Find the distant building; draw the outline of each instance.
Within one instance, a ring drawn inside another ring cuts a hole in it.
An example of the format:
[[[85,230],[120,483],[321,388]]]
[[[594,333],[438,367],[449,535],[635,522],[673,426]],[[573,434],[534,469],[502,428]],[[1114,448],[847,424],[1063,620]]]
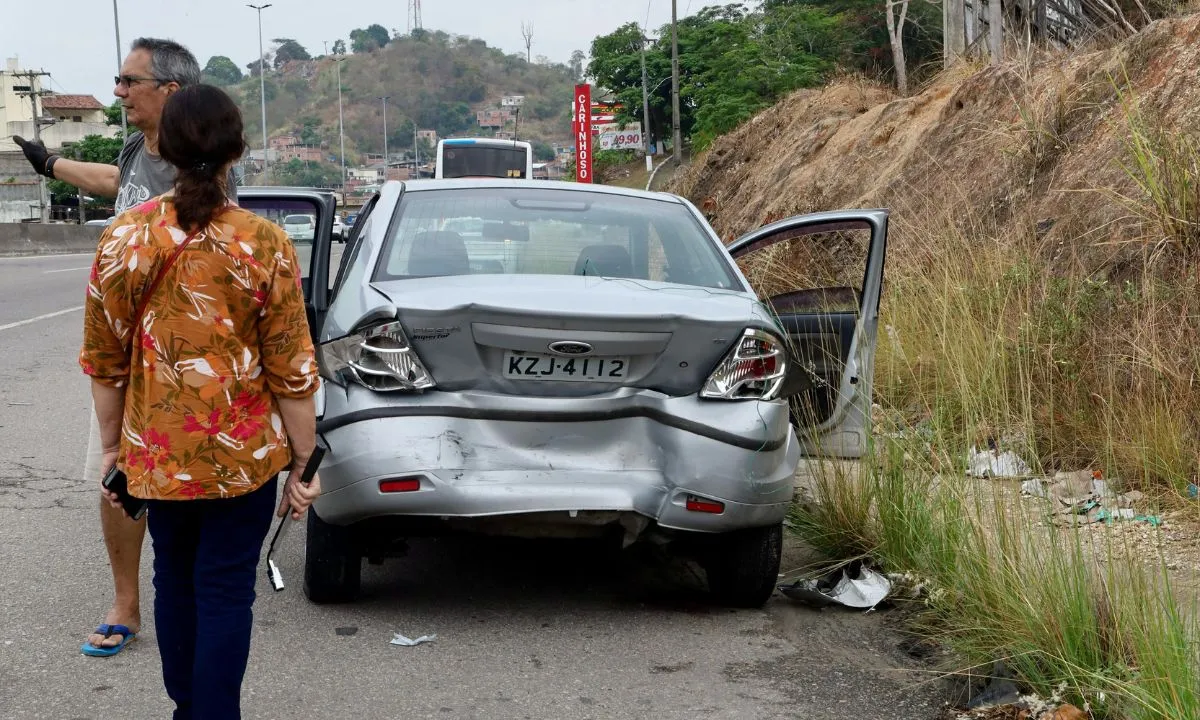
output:
[[[298,136],[294,134],[284,134],[271,137],[268,142],[270,147],[276,149],[281,149],[301,144]]]
[[[92,123],[104,124],[107,120],[105,113],[105,106],[92,95],[50,95],[42,98],[43,115],[55,117],[59,122]]]
[[[493,109],[489,110],[481,110],[477,111],[477,123],[479,127],[486,128],[501,128],[513,119],[513,113],[508,110]]]
[[[432,145],[436,145],[439,139],[437,131],[433,129],[425,129],[423,130],[418,130],[416,134],[418,141],[422,140],[426,141]]]
[[[88,135],[117,136],[120,127],[107,125],[103,104],[92,95],[41,95],[37,101],[39,115],[41,119],[41,138],[48,148],[58,150],[65,144],[78,142]],[[33,104],[26,93],[43,91],[44,76],[29,78],[20,74],[22,70],[16,58],[8,58],[0,75],[0,152],[15,152],[20,149],[11,141],[12,134],[28,138],[34,137]]]
[[[347,175],[348,181],[362,183],[381,183],[384,179],[384,170],[382,162],[370,165],[363,167],[351,167],[347,168]]]

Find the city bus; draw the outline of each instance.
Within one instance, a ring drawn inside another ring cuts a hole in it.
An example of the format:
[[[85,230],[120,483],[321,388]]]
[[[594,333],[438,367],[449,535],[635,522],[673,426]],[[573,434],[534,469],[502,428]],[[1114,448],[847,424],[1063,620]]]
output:
[[[533,179],[533,155],[531,143],[523,141],[488,138],[451,138],[438,141],[434,178],[496,177],[500,178]]]

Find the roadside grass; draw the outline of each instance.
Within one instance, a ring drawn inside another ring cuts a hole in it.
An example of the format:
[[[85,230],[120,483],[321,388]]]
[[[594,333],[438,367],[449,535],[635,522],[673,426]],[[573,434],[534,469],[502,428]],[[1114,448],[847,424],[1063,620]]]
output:
[[[857,474],[836,470],[837,463],[824,463],[813,478],[813,499],[796,505],[791,518],[796,532],[831,559],[869,557],[885,570],[904,574],[926,589],[915,609],[913,631],[950,649],[960,668],[977,668],[1001,659],[1029,689],[1046,698],[1054,694],[1091,710],[1097,719],[1200,718],[1200,664],[1196,655],[1200,634],[1190,608],[1177,601],[1164,570],[1154,562],[1131,560],[1107,547],[1088,548],[1083,534],[1038,524],[1011,495],[968,493],[961,482],[934,471],[929,464],[913,460],[914,441],[904,438],[885,438]]]
[[[1159,504],[1196,508],[1179,494],[1195,479],[1200,452],[1200,219],[1200,144],[1165,131],[1126,97],[1127,158],[1123,165],[1136,189],[1126,196],[1099,189],[1084,201],[1119,203],[1142,230],[1141,236],[1111,246],[1091,229],[1061,229],[1054,239],[1032,222],[968,226],[948,213],[922,212],[923,228],[894,217],[899,234],[889,258],[875,369],[875,446],[857,468],[832,460],[813,464],[811,499],[797,503],[792,519],[795,530],[834,564],[868,556],[886,571],[907,574],[926,588],[916,630],[954,650],[965,669],[1003,660],[1028,687],[1045,696],[1056,692],[1103,719],[1200,718],[1200,635],[1195,597],[1176,591],[1165,560],[1130,547],[1126,536],[1057,527],[1029,509],[1009,488],[965,479],[967,449],[993,444],[1021,455],[1038,474],[1092,467],[1121,489],[1142,488]],[[789,272],[796,281],[815,272],[780,253],[755,271],[768,286]],[[1099,254],[1110,258],[1102,267],[1089,264]]]

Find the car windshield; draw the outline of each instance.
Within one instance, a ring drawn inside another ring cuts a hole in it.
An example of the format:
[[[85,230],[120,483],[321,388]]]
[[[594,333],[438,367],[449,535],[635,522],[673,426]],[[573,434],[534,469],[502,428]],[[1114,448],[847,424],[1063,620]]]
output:
[[[740,288],[728,261],[692,213],[682,204],[658,199],[593,192],[554,189],[456,188],[406,192],[398,208],[398,216],[375,271],[375,280],[470,274],[502,274],[575,275],[627,278],[714,288]]]
[[[290,215],[285,218],[284,223],[294,225],[312,224],[312,218],[305,215]]]

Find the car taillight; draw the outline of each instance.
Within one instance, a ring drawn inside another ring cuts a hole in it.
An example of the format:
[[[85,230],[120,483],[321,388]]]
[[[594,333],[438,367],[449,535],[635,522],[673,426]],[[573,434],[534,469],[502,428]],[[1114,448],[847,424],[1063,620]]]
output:
[[[319,365],[322,375],[340,385],[352,381],[372,390],[384,392],[424,390],[435,386],[434,380],[410,344],[399,321],[368,327],[346,337],[322,344],[319,349]]]
[[[781,389],[787,369],[787,354],[781,341],[767,332],[755,329],[746,329],[737,343],[710,376],[700,394],[703,398],[734,400],[747,399],[774,400]]]

